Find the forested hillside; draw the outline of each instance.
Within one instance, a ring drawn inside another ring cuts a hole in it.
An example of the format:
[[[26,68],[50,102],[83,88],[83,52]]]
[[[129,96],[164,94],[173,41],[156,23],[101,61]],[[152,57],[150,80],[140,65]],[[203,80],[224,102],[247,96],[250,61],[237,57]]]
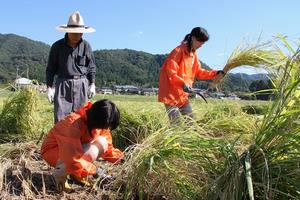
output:
[[[94,51],[95,55],[96,63],[98,68],[97,73],[97,80],[98,84],[102,85],[125,84],[131,84],[139,86],[143,86],[147,87],[152,86],[157,86],[158,79],[159,75],[159,69],[167,55],[153,55],[148,53],[126,49],[122,50],[104,50]]]
[[[126,84],[147,87],[158,87],[159,71],[161,66],[167,55],[155,55],[144,52],[127,49],[117,49],[115,50],[98,50],[94,51],[97,68],[96,81],[97,86],[109,86],[117,84],[122,85]],[[18,68],[18,74],[25,77],[28,69],[29,79],[36,79],[41,82],[45,82],[45,72],[50,46],[44,43],[31,40],[27,38],[12,34],[0,34],[0,82],[12,82],[16,77]],[[247,91],[252,81],[260,78],[265,79],[266,77],[258,75],[236,74],[229,74],[223,85],[223,88],[228,91]],[[199,87],[206,88],[208,83],[206,82],[197,82],[195,86]],[[206,69],[211,69],[206,64],[202,62],[202,67]]]
[[[17,68],[20,74],[27,72],[27,67],[29,71],[30,78],[41,80],[44,80],[45,68],[46,63],[50,46],[43,43],[31,40],[24,37],[19,36],[12,34],[0,34],[0,81],[5,82],[10,81],[16,78]]]

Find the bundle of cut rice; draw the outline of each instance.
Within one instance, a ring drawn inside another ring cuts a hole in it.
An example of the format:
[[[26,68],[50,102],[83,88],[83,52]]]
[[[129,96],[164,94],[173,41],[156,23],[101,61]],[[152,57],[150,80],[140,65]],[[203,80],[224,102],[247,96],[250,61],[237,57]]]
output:
[[[4,102],[3,108],[0,114],[0,138],[1,142],[6,141],[4,142],[11,141],[20,141],[36,139],[37,135],[40,130],[40,123],[39,117],[36,111],[37,111],[39,105],[37,96],[38,96],[36,89],[31,87],[27,87],[15,92],[11,94]]]
[[[231,55],[223,69],[224,72],[227,73],[231,70],[238,67],[243,66],[250,66],[260,68],[262,68],[270,72],[270,68],[275,69],[273,68],[283,63],[284,59],[283,61],[282,57],[278,51],[274,48],[272,48],[272,44],[271,42],[267,42],[267,43],[252,45],[241,45],[236,48]],[[217,88],[222,81],[224,77],[223,75],[218,75],[213,81],[210,86],[210,88]]]

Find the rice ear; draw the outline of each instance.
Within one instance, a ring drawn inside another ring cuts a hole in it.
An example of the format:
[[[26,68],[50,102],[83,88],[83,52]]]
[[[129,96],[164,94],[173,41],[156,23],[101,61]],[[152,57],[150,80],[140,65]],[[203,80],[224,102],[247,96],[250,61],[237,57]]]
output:
[[[273,68],[278,65],[282,64],[282,59],[281,61],[282,56],[279,55],[279,51],[273,46],[273,42],[267,42],[267,43],[252,45],[244,45],[246,46],[239,45],[232,53],[223,69],[224,72],[227,73],[231,70],[238,67],[243,66],[250,66],[258,68],[263,68],[267,70],[269,70],[270,67]],[[219,76],[215,77],[209,87],[212,88],[216,88],[220,85],[224,78],[225,77],[221,75],[217,75]]]

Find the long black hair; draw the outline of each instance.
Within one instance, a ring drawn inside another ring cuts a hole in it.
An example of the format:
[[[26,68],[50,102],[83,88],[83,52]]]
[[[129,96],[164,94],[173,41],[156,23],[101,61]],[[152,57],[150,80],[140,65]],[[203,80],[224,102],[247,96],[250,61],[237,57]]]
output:
[[[184,38],[182,42],[182,43],[187,42],[188,48],[191,53],[192,50],[192,36],[193,36],[198,40],[204,42],[208,41],[209,39],[209,35],[205,28],[200,27],[196,27],[192,29],[191,33],[187,34]]]
[[[116,105],[112,102],[106,99],[102,100],[100,100],[94,103],[91,108],[86,111],[87,117],[87,126],[89,130],[90,131],[95,128],[104,129],[110,128],[112,130],[118,127],[120,120],[120,114],[119,110]]]

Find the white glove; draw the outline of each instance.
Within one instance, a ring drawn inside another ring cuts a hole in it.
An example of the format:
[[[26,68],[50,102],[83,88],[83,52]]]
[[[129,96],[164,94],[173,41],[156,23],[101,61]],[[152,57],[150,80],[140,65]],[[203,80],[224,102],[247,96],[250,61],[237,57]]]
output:
[[[91,83],[89,87],[88,94],[88,98],[90,99],[94,97],[96,93],[95,87],[95,83]]]
[[[106,138],[107,137],[100,136],[92,143],[94,144],[98,147],[100,152],[98,153],[102,154],[105,153],[108,149],[108,142]]]
[[[52,103],[54,102],[54,98],[55,90],[54,88],[48,87],[47,90],[47,94],[49,102]]]
[[[94,162],[97,158],[108,150],[108,142],[106,138],[102,136],[99,136],[96,140],[91,143],[83,144],[83,147],[84,153],[82,157],[84,159],[90,162]]]

